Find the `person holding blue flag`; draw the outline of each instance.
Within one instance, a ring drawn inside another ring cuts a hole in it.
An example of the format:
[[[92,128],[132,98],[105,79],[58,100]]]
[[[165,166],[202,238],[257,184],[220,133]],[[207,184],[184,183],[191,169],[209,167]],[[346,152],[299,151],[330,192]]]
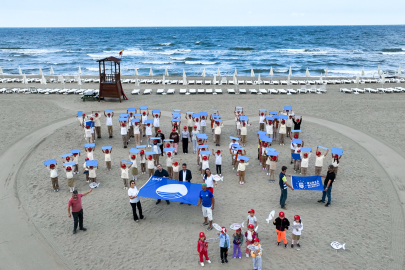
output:
[[[291,190],[295,190],[294,189],[291,185],[290,186],[287,182],[286,176],[291,177],[291,175],[288,175],[286,174],[287,168],[288,167],[284,166],[282,167],[282,171],[279,176],[279,183],[281,191],[280,201],[280,205],[282,209],[286,210],[287,209],[285,206],[286,201],[287,197],[287,188],[288,186]]]
[[[325,205],[325,207],[328,207],[331,203],[331,197],[332,185],[335,180],[336,175],[335,174],[333,165],[329,165],[327,175],[325,176],[326,175],[320,176],[325,178],[324,183],[324,189],[322,197],[322,199],[317,201],[320,203],[325,203],[326,196],[328,197],[328,201]]]
[[[202,186],[202,190],[200,191],[199,200],[197,206],[200,206],[202,203],[202,209],[204,220],[203,226],[208,225],[210,226],[207,228],[207,232],[208,231],[213,229],[212,224],[213,217],[212,215],[212,211],[214,208],[215,203],[215,199],[212,193],[207,188],[207,184],[203,183]]]

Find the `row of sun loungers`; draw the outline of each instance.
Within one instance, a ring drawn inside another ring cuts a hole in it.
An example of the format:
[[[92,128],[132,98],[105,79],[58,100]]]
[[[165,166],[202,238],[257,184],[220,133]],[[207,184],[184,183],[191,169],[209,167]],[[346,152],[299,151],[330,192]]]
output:
[[[5,88],[0,88],[0,93],[9,94],[15,94],[19,93],[30,94],[63,94],[67,95],[72,94],[83,94],[91,92],[93,92],[97,94],[99,91],[99,89],[65,89],[67,88],[61,89],[56,89],[58,88],[53,89],[49,88],[45,89],[37,88],[13,88],[9,89]]]
[[[405,88],[403,87],[397,87],[393,88],[378,88],[374,89],[370,88],[366,88],[362,89],[358,88],[340,88],[340,92],[348,94],[354,93],[352,94],[359,94],[368,92],[369,93],[398,93],[405,92]]]

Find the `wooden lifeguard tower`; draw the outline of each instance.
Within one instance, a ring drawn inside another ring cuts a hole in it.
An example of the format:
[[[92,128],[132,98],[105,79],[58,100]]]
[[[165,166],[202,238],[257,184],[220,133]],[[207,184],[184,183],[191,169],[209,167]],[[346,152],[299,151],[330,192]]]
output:
[[[119,98],[121,103],[121,95],[123,100],[128,100],[123,90],[120,78],[120,63],[121,59],[113,57],[109,57],[97,61],[99,64],[100,86],[99,87],[99,100],[106,97],[113,98]]]

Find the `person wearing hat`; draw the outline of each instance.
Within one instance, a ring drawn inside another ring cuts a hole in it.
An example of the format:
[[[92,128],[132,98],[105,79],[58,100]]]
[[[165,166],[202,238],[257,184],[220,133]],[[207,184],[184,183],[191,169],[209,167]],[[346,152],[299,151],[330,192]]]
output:
[[[288,119],[286,121],[286,136],[290,138],[291,136],[291,132],[293,124],[293,116],[292,114],[288,114],[288,111],[286,111],[288,116]]]
[[[197,126],[195,125],[194,124],[193,129],[191,132],[191,136],[193,149],[193,154],[196,154],[198,149],[197,146],[197,136],[195,135],[199,134],[198,129],[197,131]]]
[[[85,125],[87,126],[83,126],[84,130],[85,135],[84,133],[85,142],[87,143],[91,143],[93,142],[92,138],[92,134],[91,129],[89,125]]]
[[[179,172],[180,164],[182,159],[181,158],[179,162],[175,161],[173,163],[173,167],[172,165],[173,171],[173,178],[171,179],[175,180],[179,180]]]
[[[103,150],[102,148],[102,152],[105,154],[105,158],[106,166],[108,171],[111,171],[111,159],[112,147],[110,150],[108,149]]]
[[[286,203],[287,195],[287,188],[288,186],[291,190],[295,190],[294,189],[291,185],[290,186],[287,182],[286,176],[291,177],[291,175],[288,175],[286,174],[287,168],[286,166],[282,166],[282,171],[280,172],[279,179],[279,185],[281,190],[280,203],[281,208],[286,210],[285,203]]]
[[[150,139],[152,136],[152,134],[153,124],[149,123],[147,123],[145,127],[145,133],[147,138],[148,146],[151,147]]]
[[[204,220],[203,226],[208,225],[207,231],[209,231],[213,229],[212,224],[213,217],[212,212],[213,209],[214,211],[215,199],[212,193],[212,192],[207,189],[207,184],[203,183],[202,185],[202,189],[200,192],[199,196],[199,200],[197,206],[198,208],[201,204],[202,205],[202,209]]]
[[[332,163],[335,175],[336,177],[337,175],[338,169],[340,161],[340,160],[342,156],[340,156],[336,154],[332,154]]]
[[[216,146],[220,146],[220,139],[222,128],[224,127],[223,122],[221,122],[215,121],[214,126],[215,140]]]
[[[242,186],[245,182],[245,174],[246,166],[250,165],[249,164],[248,161],[246,164],[245,162],[242,158],[241,160],[240,158],[237,170],[237,172],[239,175],[239,182]]]
[[[106,125],[108,130],[109,138],[112,138],[113,136],[113,124],[112,119],[114,115],[114,112],[108,112],[107,115],[105,111],[104,110],[104,115],[106,118]]]
[[[295,159],[294,162],[294,169],[295,173],[297,173],[301,174],[301,160]],[[296,145],[294,153],[299,154],[300,154],[300,158],[301,156],[301,145],[302,147],[304,143],[302,140],[302,145],[300,144],[296,144]]]
[[[294,124],[294,130],[299,130],[301,129],[302,119],[302,115],[300,118],[296,119],[295,118],[294,116],[292,120]],[[295,132],[294,135],[297,134],[298,134],[299,137],[299,132]]]
[[[170,179],[173,179],[173,161],[172,152],[169,151],[165,153],[166,155],[166,163],[167,169],[169,176]]]
[[[269,138],[273,138],[273,121],[271,120],[267,120],[266,123],[266,134]]]
[[[260,241],[257,237],[256,239],[255,237],[253,245],[257,246],[259,248],[255,251],[251,251],[251,253],[253,264],[253,269],[262,270],[262,251]]]
[[[188,133],[189,131],[190,135],[193,129],[194,123],[193,119],[192,114],[187,114],[186,112],[185,117],[185,118],[187,121]]]
[[[158,131],[160,128],[160,123],[161,113],[157,114],[157,112],[154,116],[154,120],[153,125],[155,128],[155,133],[158,133]]]
[[[299,248],[300,246],[299,242],[301,234],[301,233],[303,229],[303,224],[299,215],[295,215],[294,217],[292,233],[292,241],[291,248],[295,248],[294,247],[295,242]]]
[[[86,163],[89,159],[90,158],[85,158],[85,161],[83,165],[83,174],[87,175],[86,176],[86,182],[89,182],[89,171],[88,171]]]
[[[298,145],[292,142],[292,136],[290,132],[290,136],[291,142],[290,147],[291,153],[295,153],[297,146]],[[291,156],[291,163],[289,164],[293,164],[294,162],[292,155]],[[294,139],[298,139],[298,135],[294,135]]]
[[[247,130],[248,122],[244,121],[243,120],[240,128],[241,132],[240,135],[241,133],[241,142],[242,146],[246,146],[247,136]]]
[[[134,154],[131,155],[131,152],[129,155],[130,160],[132,163],[131,168],[132,180],[136,181],[137,179],[138,172],[137,163],[136,155]]]
[[[241,228],[238,228],[233,235],[233,258],[237,258],[241,259],[241,246],[244,241],[244,236],[243,236]]]
[[[86,149],[85,147],[85,151],[87,154],[87,158],[89,158],[89,160],[94,160],[94,149],[96,148],[92,147],[87,147]]]
[[[245,254],[246,252],[246,257],[249,257],[249,251],[248,246],[254,243],[254,239],[258,237],[258,234],[254,231],[255,228],[253,224],[249,224],[248,226],[248,230],[245,233],[246,243],[246,247]]]
[[[269,155],[267,160],[266,162],[267,170],[268,168],[269,181],[274,182],[275,182],[275,172],[277,165],[278,160],[278,156],[273,156]]]
[[[214,187],[218,186],[217,185],[217,183],[214,179],[209,168],[205,168],[207,169],[204,169],[204,173],[203,178],[204,183],[207,185],[207,189],[212,193],[214,193]]]
[[[94,122],[95,130],[97,134],[97,138],[101,138],[101,120],[100,122],[101,116],[98,111],[96,112],[93,111],[92,114],[93,112],[95,116],[94,118]]]
[[[141,172],[142,174],[146,174],[146,156],[144,150],[141,150],[140,153],[140,158]]]
[[[212,149],[212,155],[216,156],[215,157],[216,171],[216,173],[221,176],[222,176],[222,169],[221,171],[222,163],[222,150],[218,150],[215,152],[214,153],[214,149]]]
[[[206,242],[206,237],[204,233],[205,232],[200,232],[199,235],[199,239],[197,245],[197,251],[199,255],[200,259],[200,265],[203,266],[204,266],[204,255],[206,260],[209,263],[211,263],[207,253],[208,247],[208,242]]]
[[[167,171],[163,169],[162,165],[160,164],[157,165],[157,169],[154,173],[153,176],[157,177],[168,178],[169,178],[169,175]],[[159,204],[161,201],[161,199],[158,199],[156,203],[157,204]],[[167,202],[165,203],[170,204],[170,201],[168,200],[165,201]]]
[[[255,215],[255,211],[254,209],[250,209],[248,212],[249,215],[247,217],[247,225],[252,224],[256,227],[257,227],[257,219]]]
[[[282,119],[279,127],[279,144],[281,145],[285,145],[285,143],[284,142],[287,131],[286,130],[286,123],[284,119]]]
[[[205,116],[201,116],[201,120],[200,125],[201,128],[200,131],[203,135],[204,134],[206,133],[206,120]]]
[[[151,145],[151,151],[155,152],[155,154],[153,155],[156,167],[159,162],[159,157],[161,153],[161,147],[159,146],[162,146],[163,142],[156,139],[153,140],[149,139],[148,144]]]
[[[127,148],[128,141],[128,137],[127,136],[128,132],[127,127],[126,128],[127,123],[123,121],[120,122],[121,130],[121,134],[123,143],[123,147],[126,148]]]
[[[308,175],[307,174],[309,163],[309,159],[311,155],[312,151],[309,153],[302,153],[302,151],[300,155],[301,157],[301,174],[304,176]]]
[[[237,153],[237,151],[233,145],[235,144],[240,145],[239,140],[232,139],[232,140],[229,145],[229,152],[231,155],[232,165],[234,165],[235,160],[235,156]]]
[[[66,166],[68,167],[64,168],[65,172],[66,172],[67,184],[70,189],[70,192],[73,192],[75,189],[75,182],[73,176],[73,172],[71,166]]]
[[[134,123],[130,123],[132,124],[133,132],[135,139],[135,144],[136,146],[140,145],[141,141],[142,141],[141,138],[141,122],[132,122]]]
[[[324,155],[317,149],[319,149],[317,146],[316,153],[315,170],[315,175],[320,175],[322,170],[324,158],[325,158],[329,151],[329,149],[327,149],[326,153]]]
[[[287,247],[286,231],[287,231],[290,224],[289,220],[286,218],[284,212],[279,212],[279,217],[276,218],[273,222],[273,223],[276,227],[277,237],[277,245],[280,246],[281,238],[283,241],[286,249],[288,246]]]
[[[86,169],[89,173],[88,172],[89,176],[89,182],[91,182],[95,183],[96,181],[96,171],[98,168],[98,166],[86,166]]]
[[[196,118],[193,117],[194,125],[195,126],[197,127],[197,130],[200,134],[200,128],[201,130],[200,123],[200,119],[198,117]]]
[[[270,144],[272,143],[268,143],[264,141],[261,141],[261,150],[260,157],[261,155],[260,161],[260,165],[262,165],[262,170],[266,170],[267,153],[266,148],[272,145]]]
[[[210,156],[209,155],[205,155],[201,156],[200,154],[202,160],[201,163],[201,175],[203,175],[204,174],[206,169],[209,169],[209,160]]]
[[[182,140],[183,154],[187,154],[188,152],[188,143],[189,143],[191,139],[190,138],[190,133],[187,129],[187,126],[185,126],[184,125],[183,130],[180,135],[180,136]]]
[[[59,191],[58,176],[57,167],[57,163],[53,164],[51,164],[46,166],[50,171],[50,176],[52,185],[54,192],[58,192]]]
[[[274,119],[273,122],[273,142],[275,142],[276,141],[278,137],[278,133],[279,125],[280,121],[278,119]]]
[[[142,111],[142,109],[140,109],[141,116],[142,128],[143,133],[143,137],[145,137],[145,129],[146,129],[145,125],[145,121],[149,120],[148,119],[149,113],[148,109]]]
[[[323,195],[321,200],[318,200],[319,203],[325,203],[326,196],[328,197],[328,201],[325,205],[327,208],[331,203],[331,195],[333,182],[335,181],[336,176],[334,171],[334,167],[333,165],[329,165],[327,175],[322,175],[321,177],[325,178],[323,187],[324,187]]]
[[[170,137],[168,138],[173,140],[173,145],[175,149],[174,150],[174,154],[177,155],[179,141],[180,139],[180,137],[176,129],[174,128],[173,127],[172,131],[169,136]]]
[[[214,116],[217,117],[215,116],[219,116],[219,112],[217,110],[215,113],[210,115],[211,126],[212,134],[213,136],[214,134],[214,125],[215,121]],[[215,142],[215,135],[214,137],[214,144]]]
[[[128,194],[130,201],[130,206],[131,204],[134,220],[135,222],[139,222],[139,219],[140,217],[141,220],[145,220],[145,216],[142,213],[142,208],[140,200],[138,196],[139,191],[138,190],[137,188],[134,180],[131,180],[130,183],[130,187],[128,190]],[[139,218],[138,217],[136,210],[136,208],[138,208],[139,216]]]
[[[73,165],[73,174],[79,174],[78,169],[79,158],[81,154],[80,155],[80,151],[79,153],[73,153],[73,163],[74,161],[75,165]]]
[[[152,155],[148,155],[147,158],[147,167],[149,175],[149,179],[154,174],[155,162]]]
[[[228,250],[230,247],[230,239],[228,234],[227,233],[226,227],[222,227],[222,228],[221,232],[217,232],[218,237],[219,235],[220,241],[219,245],[220,247],[220,252],[221,262],[224,263],[228,263],[227,257],[228,251]]]
[[[121,173],[121,178],[123,179],[124,187],[123,189],[128,189],[129,170],[131,168],[132,164],[128,165],[130,166],[126,166],[126,164],[125,164],[121,162],[120,161]]]
[[[157,137],[161,138],[161,140],[162,144],[160,145],[161,155],[162,157],[163,155],[163,151],[164,153],[163,148],[164,148],[163,145],[164,147],[163,143],[165,139],[165,135],[161,132],[161,129],[158,129],[156,134],[155,137]]]
[[[264,131],[265,127],[265,122],[266,116],[264,112],[259,110],[259,129],[260,131]]]
[[[83,214],[82,203],[81,198],[92,192],[91,188],[89,191],[82,194],[79,194],[77,190],[74,190],[72,196],[69,200],[68,205],[68,216],[70,219],[73,214],[74,224],[73,234],[76,234],[78,225],[79,225],[79,230],[86,231],[87,229],[83,227]]]
[[[85,121],[86,114],[83,113],[81,116],[77,116],[77,120],[79,121],[79,126],[83,127],[83,124]]]

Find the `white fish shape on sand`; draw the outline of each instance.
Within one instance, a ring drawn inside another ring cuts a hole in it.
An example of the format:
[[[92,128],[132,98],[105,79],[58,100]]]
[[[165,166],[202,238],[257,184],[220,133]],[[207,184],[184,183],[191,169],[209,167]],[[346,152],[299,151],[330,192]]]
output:
[[[252,251],[255,251],[259,249],[259,247],[255,245],[248,245],[247,248]],[[260,249],[263,250],[263,248]]]
[[[218,241],[220,238],[218,237],[216,238],[210,238],[205,240],[205,242],[209,243],[210,242]]]
[[[223,175],[222,177],[218,175],[213,175],[213,179],[216,181],[223,181]]]
[[[221,232],[222,231],[222,227],[215,223],[213,223],[212,226],[217,230]]]
[[[234,223],[230,225],[230,229],[234,230],[238,230],[239,228],[243,228],[244,226],[244,222],[240,223]]]
[[[275,210],[272,210],[269,215],[268,219],[266,219],[267,223],[271,223],[270,222],[273,218],[275,214]]]
[[[334,241],[331,243],[331,247],[337,251],[337,250],[341,249],[345,250],[345,243],[343,244],[338,243],[340,242]]]
[[[255,229],[256,234],[258,231],[258,227],[259,227],[258,225]]]

